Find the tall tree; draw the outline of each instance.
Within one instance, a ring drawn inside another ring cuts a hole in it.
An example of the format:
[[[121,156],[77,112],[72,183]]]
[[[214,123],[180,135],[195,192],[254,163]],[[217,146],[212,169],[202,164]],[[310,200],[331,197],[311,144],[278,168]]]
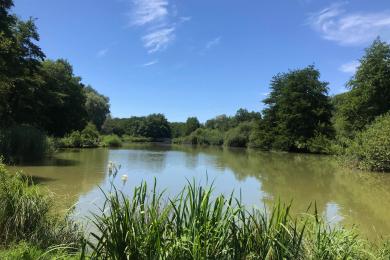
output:
[[[10,9],[13,5],[13,1],[9,0],[0,0],[0,126],[5,126],[14,123],[28,123],[33,117],[34,113],[34,109],[33,105],[35,100],[34,96],[36,85],[34,74],[39,70],[40,63],[45,57],[42,50],[34,43],[40,39],[33,20],[21,21],[15,16],[9,13]]]
[[[343,102],[339,104],[337,113],[336,115],[343,124],[343,130],[351,136],[357,131],[362,130],[365,126],[373,121],[376,117],[385,113],[390,110],[390,45],[377,38],[370,47],[365,50],[365,54],[360,61],[360,65],[357,70],[353,78],[349,81],[347,85],[350,89],[343,97]]]
[[[167,119],[166,118],[163,114],[152,114],[147,116],[143,122],[143,136],[155,138],[167,138],[171,137],[171,131],[170,126]]]
[[[186,121],[185,130],[185,134],[188,135],[190,134],[200,127],[200,123],[198,119],[195,117],[189,117]]]
[[[87,112],[85,107],[86,99],[84,91],[84,87],[81,82],[81,78],[74,76],[72,66],[65,60],[59,60],[55,61],[47,60],[42,63],[42,68],[40,73],[42,84],[37,95],[40,101],[40,113],[42,116],[40,120],[40,126],[47,130],[50,135],[61,136],[74,130],[80,130],[84,128],[87,122]]]
[[[171,137],[174,138],[182,137],[186,135],[186,123],[182,122],[170,122],[171,133]]]
[[[221,131],[226,131],[233,127],[234,127],[233,119],[232,118],[227,116],[224,114],[222,115],[216,116],[215,118],[207,120],[205,124],[206,128],[217,129]]]
[[[236,124],[240,124],[241,123],[250,121],[255,120],[260,120],[261,118],[261,114],[258,112],[252,111],[250,112],[246,109],[240,108],[236,113],[234,117],[234,119],[236,122]]]
[[[289,151],[293,151],[306,150],[306,145],[309,140],[317,135],[321,135],[328,136],[332,134],[331,120],[331,106],[329,97],[327,95],[327,83],[319,80],[320,76],[320,72],[311,65],[303,69],[295,70],[274,76],[271,82],[271,91],[270,96],[263,101],[268,107],[263,111],[264,117],[262,124],[266,132],[265,136],[271,139],[272,148]],[[271,131],[271,134],[267,132]]]
[[[84,90],[86,97],[86,101],[85,105],[88,116],[89,121],[91,121],[97,128],[100,132],[102,126],[110,112],[110,109],[109,98],[105,96],[100,94],[94,89],[90,86],[87,86]]]

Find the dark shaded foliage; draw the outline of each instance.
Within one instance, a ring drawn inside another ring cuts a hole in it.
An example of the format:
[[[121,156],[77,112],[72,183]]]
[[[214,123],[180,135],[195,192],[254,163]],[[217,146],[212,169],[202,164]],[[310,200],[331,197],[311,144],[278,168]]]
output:
[[[52,148],[49,141],[44,132],[38,129],[31,126],[25,125],[19,126],[14,126],[7,128],[0,129],[0,154],[7,163],[23,163],[31,161],[38,160],[42,159]]]
[[[110,109],[109,98],[105,96],[100,94],[90,86],[88,86],[84,88],[84,89],[86,97],[86,101],[85,106],[88,117],[88,120],[92,122],[97,128],[99,130],[101,130],[101,128],[107,117],[110,111]]]
[[[287,151],[310,151],[308,145],[310,139],[315,138],[320,135],[330,138],[333,134],[333,129],[331,123],[331,115],[332,109],[329,97],[327,95],[327,83],[319,80],[320,75],[319,71],[312,66],[306,68],[276,75],[271,82],[271,93],[263,102],[268,106],[263,112],[263,118],[262,122],[259,126],[259,131],[256,142],[251,142],[262,146],[263,149],[271,149]],[[256,139],[253,136],[252,140]]]
[[[126,135],[136,137],[146,137],[156,139],[167,138],[171,138],[171,128],[169,123],[163,114],[152,114],[145,117],[116,118],[108,118],[104,124],[101,131],[105,134],[115,134],[119,136]]]

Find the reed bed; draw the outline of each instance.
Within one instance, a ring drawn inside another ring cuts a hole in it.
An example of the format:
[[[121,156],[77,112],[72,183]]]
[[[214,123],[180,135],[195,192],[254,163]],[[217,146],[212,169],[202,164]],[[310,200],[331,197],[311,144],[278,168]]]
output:
[[[214,196],[212,186],[206,189],[193,181],[188,183],[178,195],[172,198],[166,198],[163,192],[158,192],[156,188],[156,182],[150,190],[145,182],[136,188],[132,196],[128,197],[114,187],[111,192],[105,194],[106,201],[99,214],[94,215],[91,220],[96,231],[92,233],[88,243],[90,256],[94,258],[109,259],[389,259],[390,255],[388,245],[376,250],[365,240],[360,239],[356,230],[348,230],[341,227],[329,227],[320,217],[314,205],[314,213],[307,213],[297,216],[291,214],[291,205],[278,202],[269,212],[258,209],[248,209],[232,194],[228,197],[221,195]]]

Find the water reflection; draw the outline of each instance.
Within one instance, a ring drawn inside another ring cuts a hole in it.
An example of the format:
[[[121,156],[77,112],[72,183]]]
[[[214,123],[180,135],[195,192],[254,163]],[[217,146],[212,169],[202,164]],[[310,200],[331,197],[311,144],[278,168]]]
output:
[[[310,203],[316,202],[317,207],[329,220],[349,225],[356,224],[363,233],[372,238],[379,234],[390,235],[390,223],[387,218],[390,211],[390,175],[355,172],[338,167],[332,157],[299,154],[271,153],[238,149],[227,149],[208,147],[202,148],[162,145],[144,145],[140,144],[119,149],[97,149],[60,152],[54,160],[43,162],[41,164],[17,167],[22,169],[57,194],[63,205],[78,202],[78,210],[82,216],[87,214],[101,204],[101,193],[98,186],[105,190],[109,189],[111,181],[126,193],[131,194],[132,188],[144,180],[150,183],[156,178],[160,188],[167,188],[167,194],[177,194],[188,180],[194,178],[200,182],[206,182],[207,178],[214,181],[216,192],[228,194],[233,190],[241,190],[243,202],[250,205],[270,206],[277,200],[292,201],[295,212],[305,211]],[[108,161],[112,161],[122,166],[117,179],[113,180],[108,176],[107,167]],[[121,175],[127,175],[126,182],[122,181]]]
[[[94,189],[104,181],[106,173],[105,168],[108,162],[108,156],[109,150],[105,149],[90,149],[86,150],[69,150],[58,153],[55,158],[51,158],[36,164],[9,167],[11,171],[21,170],[23,174],[31,176],[34,182],[42,184],[55,194],[57,205],[64,210],[78,202],[80,194],[84,194],[89,192]]]

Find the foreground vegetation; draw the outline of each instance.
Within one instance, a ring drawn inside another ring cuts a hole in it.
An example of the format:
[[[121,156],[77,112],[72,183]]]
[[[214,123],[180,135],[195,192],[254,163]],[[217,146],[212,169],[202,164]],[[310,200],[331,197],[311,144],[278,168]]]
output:
[[[202,187],[191,181],[177,196],[167,198],[164,193],[157,192],[156,182],[151,190],[143,183],[135,189],[132,196],[128,197],[113,186],[110,192],[104,194],[105,201],[100,211],[89,219],[92,232],[88,234],[81,230],[68,215],[64,217],[53,214],[51,195],[32,183],[31,180],[19,174],[11,176],[1,164],[0,169],[0,234],[1,238],[0,255],[2,259],[150,259],[388,259],[390,255],[390,243],[385,240],[378,245],[360,238],[356,230],[349,230],[340,226],[330,227],[321,218],[314,205],[311,213],[297,214],[291,213],[291,206],[278,203],[268,212],[256,208],[248,209],[233,195],[227,197],[214,194],[212,187]],[[110,164],[110,172],[114,173],[111,178],[118,173],[114,164]]]
[[[33,184],[33,180],[20,174],[12,175],[5,169],[4,165],[0,164],[0,247],[7,251],[0,253],[0,256],[7,252],[11,255],[15,253],[19,250],[24,251],[29,249],[31,254],[56,248],[56,250],[62,251],[65,247],[69,253],[74,253],[78,251],[78,245],[82,236],[78,225],[71,219],[69,214],[63,216],[53,214],[53,196],[47,191]],[[7,259],[5,256],[1,259]],[[15,249],[13,245],[17,245]],[[19,259],[17,257],[12,259]]]

